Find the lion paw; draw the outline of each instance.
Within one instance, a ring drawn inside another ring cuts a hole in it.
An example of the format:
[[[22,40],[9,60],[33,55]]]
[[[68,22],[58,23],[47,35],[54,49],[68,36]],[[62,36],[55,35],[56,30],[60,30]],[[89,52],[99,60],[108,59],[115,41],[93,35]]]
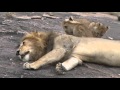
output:
[[[23,64],[23,69],[31,69],[35,70],[39,68],[39,66],[34,63],[29,63],[27,62]]]
[[[31,69],[30,65],[31,64],[27,62],[23,64],[23,69]]]
[[[27,62],[23,64],[23,69],[33,69],[34,70],[38,68],[32,63],[29,63]]]
[[[58,63],[56,66],[56,72],[59,74],[65,74],[65,72],[62,67],[62,63]]]

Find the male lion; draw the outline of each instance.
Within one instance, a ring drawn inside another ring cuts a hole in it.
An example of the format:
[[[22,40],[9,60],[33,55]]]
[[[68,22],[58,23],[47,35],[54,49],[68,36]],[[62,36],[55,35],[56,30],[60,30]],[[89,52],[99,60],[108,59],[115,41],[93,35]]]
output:
[[[107,65],[112,66],[120,66],[120,42],[118,41],[109,40],[105,39],[99,38],[76,37],[72,35],[68,35],[64,34],[58,35],[57,33],[51,32],[30,32],[32,33],[27,33],[22,39],[21,43],[16,53],[22,61],[34,61],[32,62],[28,62],[24,63],[23,68],[26,69],[37,69],[47,64],[53,63],[56,62],[63,62],[56,65],[56,71],[60,74],[64,74],[66,70],[67,71],[68,71],[72,69],[78,65],[82,65],[83,62],[90,62]]]
[[[80,19],[73,19],[73,17],[68,18],[70,19],[65,19],[62,24],[63,29],[64,29],[67,34],[76,36],[81,37],[102,37],[108,29],[108,26],[106,26],[103,24],[99,22],[96,22],[90,21],[87,19],[82,18]]]

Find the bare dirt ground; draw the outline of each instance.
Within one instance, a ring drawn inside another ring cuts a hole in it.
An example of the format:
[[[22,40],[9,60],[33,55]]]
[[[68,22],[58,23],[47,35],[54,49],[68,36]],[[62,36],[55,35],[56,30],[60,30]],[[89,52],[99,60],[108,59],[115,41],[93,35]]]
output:
[[[72,16],[76,18],[82,17],[87,18],[94,21],[98,21],[103,23],[109,26],[110,28],[103,37],[108,39],[108,37],[110,37],[116,40],[119,40],[120,38],[120,23],[118,20],[117,22],[117,17],[102,13],[98,12],[99,13],[90,13],[66,12],[52,12],[52,14],[56,17],[60,17],[58,18],[44,17],[40,19],[30,19],[29,17],[25,18],[15,18],[7,17],[6,19],[6,13],[8,12],[0,12],[0,78],[120,78],[120,68],[116,67],[111,67],[100,65],[89,63],[85,63],[85,65],[79,66],[72,70],[68,72],[64,75],[57,75],[55,71],[55,66],[53,65],[48,65],[38,70],[23,70],[22,66],[23,64],[23,62],[18,59],[15,54],[16,52],[16,47],[18,44],[20,40],[23,35],[23,33],[28,32],[35,30],[40,31],[46,31],[55,30],[53,31],[64,33],[64,32],[61,26],[61,22],[66,18],[70,16]],[[38,16],[42,16],[44,12],[15,12],[15,14],[19,16],[23,16],[27,15],[28,16],[32,16],[36,15]]]

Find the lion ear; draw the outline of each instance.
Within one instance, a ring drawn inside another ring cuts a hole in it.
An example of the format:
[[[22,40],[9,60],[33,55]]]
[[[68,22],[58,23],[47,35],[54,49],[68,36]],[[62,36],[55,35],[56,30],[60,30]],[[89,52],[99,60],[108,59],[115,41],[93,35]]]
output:
[[[38,35],[42,40],[46,40],[47,38],[47,37],[46,33],[39,33],[38,31]]]
[[[99,26],[103,25],[99,22],[94,23]]]
[[[73,21],[73,17],[71,15],[69,18],[70,21]]]

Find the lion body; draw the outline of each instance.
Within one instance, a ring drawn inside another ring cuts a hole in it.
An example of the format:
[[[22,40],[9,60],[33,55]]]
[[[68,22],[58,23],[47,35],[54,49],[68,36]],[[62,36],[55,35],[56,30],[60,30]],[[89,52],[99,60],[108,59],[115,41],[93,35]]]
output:
[[[64,34],[60,35],[53,33],[47,33],[37,32],[35,33],[36,32],[25,35],[21,42],[23,44],[18,48],[19,54],[17,55],[29,55],[30,60],[35,58],[34,62],[30,63],[27,62],[23,65],[24,69],[37,69],[44,65],[56,62],[60,62],[63,61],[62,63],[58,63],[56,66],[56,70],[60,73],[64,71],[68,71],[75,67],[75,66],[80,65],[84,62],[90,62],[112,66],[120,66],[120,42],[118,41],[109,40],[100,38],[75,37],[76,36],[68,35]],[[25,53],[28,52],[30,53]],[[36,39],[37,38],[39,39]]]
[[[76,36],[81,37],[102,37],[108,29],[108,26],[105,26],[104,24],[97,22],[90,21],[87,19],[82,18],[80,19],[74,19],[70,17],[69,19],[65,19],[62,24],[62,26],[64,30],[67,34]]]

